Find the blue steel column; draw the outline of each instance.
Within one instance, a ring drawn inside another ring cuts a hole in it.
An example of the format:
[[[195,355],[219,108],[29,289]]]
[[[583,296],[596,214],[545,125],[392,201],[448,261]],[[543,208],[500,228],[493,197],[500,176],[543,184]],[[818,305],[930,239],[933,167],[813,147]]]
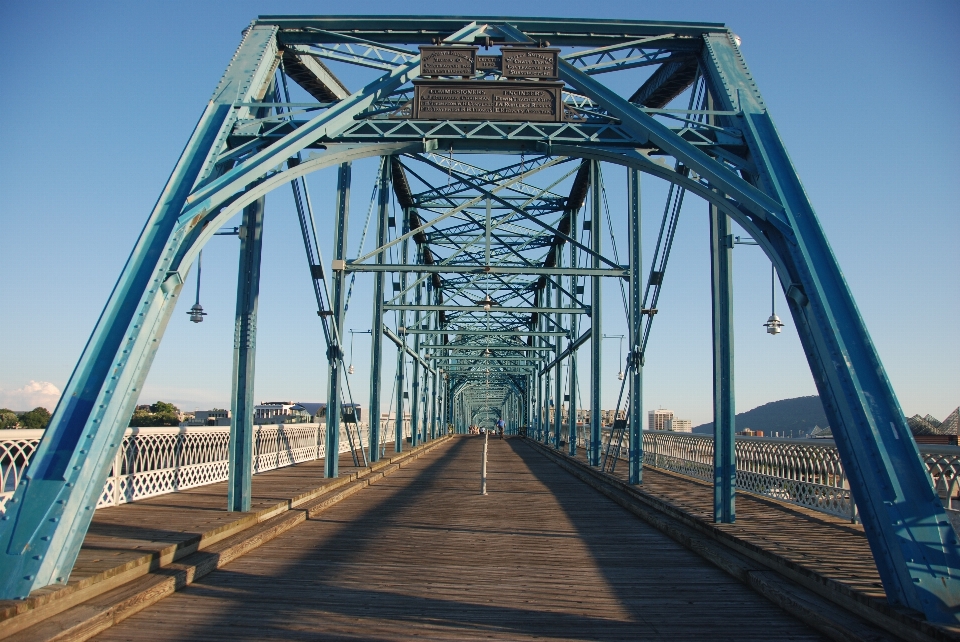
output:
[[[576,351],[571,351],[568,359],[569,369],[568,386],[570,391],[569,412],[569,425],[568,452],[569,456],[575,456],[577,451],[577,404],[576,400],[577,384],[577,360]],[[570,295],[569,304],[571,308],[578,307],[577,296],[577,289],[578,277],[571,275],[569,279]],[[571,343],[579,337],[577,314],[569,314]],[[575,239],[578,235],[577,220],[577,210],[571,210],[569,214],[570,220],[570,233]],[[570,243],[570,267],[574,269],[577,265],[577,246]]]
[[[411,447],[416,447],[419,442],[419,432],[421,429],[419,414],[421,389],[420,382],[420,367],[418,359],[412,359],[411,387]],[[414,301],[416,305],[421,305],[421,286],[418,284],[414,286]],[[413,336],[413,348],[415,353],[419,355],[420,351],[420,334]],[[420,311],[418,310],[413,312],[413,327],[419,328],[420,316]]]
[[[330,478],[338,477],[340,423],[341,419],[340,385],[345,309],[345,279],[346,273],[343,269],[333,271],[333,288],[331,304],[334,334],[331,339],[332,343],[328,350],[329,369],[327,415],[327,433],[325,449],[325,477]],[[334,261],[345,261],[347,253],[349,203],[351,175],[351,165],[343,162],[339,169],[336,214],[337,219],[334,228]]]
[[[561,342],[558,340],[556,344],[556,353],[558,359],[554,368],[555,372],[555,412],[553,426],[553,445],[555,449],[560,449],[560,438],[562,430],[563,383],[562,368],[562,364],[559,357],[562,352],[561,347]],[[557,284],[554,288],[555,294],[555,307],[558,309],[562,307],[562,293],[559,287],[562,277],[557,276]],[[555,323],[557,327],[562,327],[562,316],[558,311],[554,316]],[[562,265],[561,257],[558,254],[557,261],[558,267]]]
[[[204,110],[141,233],[65,387],[46,430],[0,522],[0,599],[25,598],[31,591],[55,583],[65,583],[71,571],[147,375],[183,285],[185,274],[201,246],[198,227],[207,221],[191,219],[183,224],[178,220],[192,188],[214,171],[216,160],[237,117],[250,110],[233,108],[234,103],[260,100],[276,69],[276,26],[252,26],[245,31],[242,42]]]
[[[735,458],[735,420],[733,323],[732,300],[732,255],[733,243],[730,218],[711,204],[709,208],[710,230],[713,337],[714,454],[714,518],[716,523],[733,523],[735,519],[736,465]]]
[[[601,314],[601,277],[595,275],[592,279],[591,292],[592,296],[591,311],[591,435],[588,459],[590,465],[599,466],[600,462],[601,422],[601,347],[602,337]],[[592,267],[596,269],[601,267],[598,255],[602,252],[601,233],[601,217],[602,207],[599,179],[599,161],[590,161],[591,209],[591,235],[592,249],[596,254],[592,259]]]
[[[430,414],[429,425],[429,432],[428,439],[432,440],[438,438],[438,395],[439,397],[438,380],[439,372],[435,369],[431,376]]]
[[[545,397],[545,416],[543,434],[543,442],[546,446],[549,442],[550,431],[554,420],[550,417],[551,406],[556,413],[556,400],[553,401],[553,407],[550,400],[554,397],[551,389],[552,375],[552,369],[547,369],[545,373],[545,383],[544,387]],[[551,283],[548,277],[543,292],[543,297],[545,302],[544,307],[550,307],[551,303]],[[548,317],[548,313],[541,313],[544,331],[549,329]],[[557,337],[557,346],[559,346],[560,337]],[[556,355],[560,354],[555,347]]]
[[[642,484],[643,448],[642,436],[643,420],[643,393],[642,384],[643,356],[640,351],[643,327],[643,288],[641,196],[640,171],[632,168],[628,170],[628,225],[630,261],[630,316],[629,339],[632,368],[628,369],[627,374],[630,378],[629,455],[629,484]]]
[[[381,408],[380,401],[382,381],[383,331],[384,280],[385,276],[383,272],[374,272],[374,295],[373,308],[370,379],[370,392],[368,408],[370,445],[369,449],[371,462],[379,461],[381,456],[380,444],[382,428],[380,422]],[[383,157],[381,161],[378,191],[377,235],[377,247],[382,247],[387,241],[390,189],[389,158]],[[385,261],[384,252],[376,256],[376,264],[383,265]]]
[[[398,330],[402,344],[398,349],[396,384],[397,388],[397,405],[395,423],[395,452],[399,453],[403,451],[404,394],[404,375],[406,355],[406,328],[407,310],[399,310]],[[407,300],[406,289],[406,271],[399,273],[401,293],[401,304],[406,304]],[[409,240],[404,240],[401,244],[401,264],[405,266],[408,262]],[[402,234],[406,234],[409,230],[408,219],[408,212],[404,210],[402,218]]]
[[[240,246],[234,342],[230,440],[229,444],[228,487],[227,510],[246,512],[251,510],[251,491],[253,468],[254,428],[254,393],[257,315],[262,247],[262,231],[265,199],[262,197],[243,210],[242,223],[239,231]]]

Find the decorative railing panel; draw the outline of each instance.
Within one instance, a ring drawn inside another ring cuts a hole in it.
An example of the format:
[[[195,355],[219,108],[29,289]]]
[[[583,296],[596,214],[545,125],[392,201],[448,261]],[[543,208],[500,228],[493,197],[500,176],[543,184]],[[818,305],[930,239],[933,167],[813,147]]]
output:
[[[98,503],[97,508],[127,503],[145,498],[228,480],[229,426],[215,427],[159,428],[131,428],[127,429]],[[258,473],[325,457],[326,426],[322,424],[281,424],[257,426],[254,435],[254,472]],[[16,488],[43,434],[44,430],[2,430],[0,434],[0,513]],[[368,446],[369,424],[360,424],[360,442],[357,443],[357,431],[351,426],[354,444]],[[345,426],[341,426],[340,453],[350,452],[350,445]],[[382,422],[382,434],[393,436],[393,422]],[[405,422],[405,434],[409,434],[409,422]]]
[[[736,437],[737,489],[774,498],[843,517],[855,518],[856,510],[834,440],[825,439],[781,439],[750,437]],[[644,464],[713,483],[713,436],[645,430],[643,434]],[[946,508],[957,509],[960,504],[960,447],[920,444],[919,450],[933,483]],[[578,433],[578,445],[589,446],[586,430]],[[606,452],[610,432],[605,431],[601,452]],[[627,460],[627,445],[623,443],[619,459]]]
[[[28,463],[35,450],[44,431],[23,429],[13,430],[5,429],[0,432],[0,512],[4,509],[7,499],[13,494]]]
[[[762,495],[840,516],[854,518],[856,510],[834,440],[799,440],[745,437],[737,437],[736,444],[737,489]],[[644,464],[713,483],[713,436],[653,431],[643,431]],[[960,480],[960,447],[920,445],[919,449],[933,481],[947,507],[951,507],[951,498],[956,497]]]

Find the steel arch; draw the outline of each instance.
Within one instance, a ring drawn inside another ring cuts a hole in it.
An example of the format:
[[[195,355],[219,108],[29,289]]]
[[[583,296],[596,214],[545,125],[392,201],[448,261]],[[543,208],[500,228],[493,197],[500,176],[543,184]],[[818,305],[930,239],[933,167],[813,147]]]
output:
[[[587,138],[567,144],[554,137],[486,139],[455,134],[451,138],[385,137],[378,143],[339,138],[356,123],[377,116],[368,110],[417,75],[419,60],[412,56],[388,67],[385,75],[309,121],[258,147],[245,157],[229,145],[243,118],[266,99],[280,58],[294,46],[344,29],[334,18],[267,18],[252,23],[188,144],[135,247],[55,411],[51,424],[3,518],[0,542],[3,558],[2,597],[23,597],[33,589],[66,580],[92,516],[92,508],[189,269],[197,253],[222,223],[275,188],[316,170],[368,156],[428,152],[442,141],[458,152],[528,153],[532,151],[617,164],[662,178],[697,194],[750,232],[775,265],[834,433],[888,597],[893,603],[924,611],[931,620],[953,622],[960,616],[960,552],[958,542],[926,474],[895,395],[829,245],[731,33],[721,25],[619,23],[623,30],[672,40],[675,50],[695,55],[722,124],[741,133],[746,163],[732,164],[719,143],[711,155],[614,92],[572,62],[562,63],[561,79],[590,100],[597,115],[615,119],[630,138],[617,144]],[[442,18],[425,21],[450,43],[495,37],[501,42],[524,42],[550,31],[566,46],[615,45],[628,37],[607,27],[578,38],[569,21]],[[363,18],[369,37],[380,42],[424,42],[426,35],[399,35],[389,24],[399,18]],[[284,167],[287,159],[317,145],[324,151],[298,164]],[[651,149],[677,160],[676,170],[652,161]],[[451,402],[466,389],[464,384],[450,394]]]

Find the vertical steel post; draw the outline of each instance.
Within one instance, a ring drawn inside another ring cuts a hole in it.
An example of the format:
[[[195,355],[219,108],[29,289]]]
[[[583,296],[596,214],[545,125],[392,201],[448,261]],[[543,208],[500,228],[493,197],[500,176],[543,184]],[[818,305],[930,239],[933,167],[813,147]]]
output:
[[[553,425],[553,446],[556,450],[560,448],[560,437],[562,429],[563,383],[561,364],[559,360],[561,352],[561,343],[558,339],[556,343],[556,352],[558,360],[555,366],[555,411]],[[557,285],[553,288],[555,292],[555,307],[559,309],[562,305],[562,295],[559,286],[561,277],[557,276]],[[562,315],[558,312],[554,314],[557,327],[562,327]],[[559,267],[562,263],[559,255],[556,262]]]
[[[590,447],[588,459],[590,465],[596,466],[600,465],[601,437],[601,385],[602,381],[601,364],[602,333],[601,316],[601,277],[593,276],[591,288],[592,299],[590,312],[591,318],[591,429]],[[601,233],[601,214],[602,208],[599,169],[599,161],[592,160],[590,165],[591,191],[591,236],[592,250],[598,255],[602,252]],[[601,267],[599,259],[595,254],[592,258],[592,267],[596,269]]]
[[[403,345],[398,347],[397,373],[396,377],[397,383],[397,407],[395,425],[395,452],[399,453],[403,451],[404,394],[404,380],[406,340],[406,327],[407,313],[404,309],[399,311],[398,331]],[[407,300],[406,287],[406,271],[400,272],[401,304],[406,304]],[[401,264],[405,266],[408,262],[409,240],[405,239],[401,244]],[[409,230],[409,212],[404,208],[402,219],[402,234],[406,234]]]
[[[411,448],[417,447],[420,439],[421,422],[419,416],[421,398],[420,365],[418,359],[412,359],[411,388]],[[414,301],[416,305],[421,305],[421,285],[417,283],[414,287]],[[420,355],[420,335],[416,334],[413,338],[413,347],[415,354]],[[419,328],[420,320],[420,311],[416,310],[413,314],[413,328]]]
[[[438,372],[435,366],[435,370],[431,377],[431,389],[430,402],[431,406],[429,423],[430,427],[429,439],[433,440],[437,438],[439,433],[438,420],[438,397],[439,393],[438,384]]]
[[[733,242],[730,218],[711,204],[709,208],[711,254],[712,315],[713,323],[714,433],[714,518],[716,523],[733,523],[735,519],[736,465],[735,455],[734,343],[732,301],[732,258]]]
[[[630,378],[629,455],[629,484],[642,484],[643,448],[642,438],[643,416],[643,402],[642,378],[643,356],[640,350],[643,328],[643,281],[640,171],[632,168],[628,170],[628,225],[630,261],[630,315],[629,342],[632,368],[626,373]]]
[[[328,350],[329,375],[328,384],[327,421],[325,461],[325,477],[330,478],[338,477],[340,424],[341,418],[340,385],[345,309],[345,281],[346,273],[342,266],[347,254],[349,204],[351,176],[351,163],[342,163],[339,168],[336,213],[337,219],[334,228],[334,262],[341,267],[332,271],[332,342]]]
[[[370,429],[369,434],[370,442],[369,449],[371,462],[379,461],[381,456],[380,447],[382,428],[380,424],[381,407],[380,402],[382,379],[381,369],[383,352],[382,348],[383,338],[384,272],[374,272],[374,304],[373,308],[370,379],[370,393],[368,410]],[[382,247],[387,241],[389,205],[390,199],[390,185],[389,158],[383,157],[381,161],[379,181],[377,227],[377,247]],[[380,252],[376,258],[376,264],[383,265],[385,261],[384,253]]]
[[[231,411],[231,431],[229,445],[228,498],[228,511],[248,512],[251,508],[251,489],[253,469],[254,427],[254,393],[257,315],[262,248],[262,232],[265,198],[261,198],[244,208],[239,234],[241,247],[240,251],[235,322]]]
[[[569,421],[568,454],[575,457],[577,450],[577,404],[576,400],[577,384],[577,362],[576,351],[572,351],[568,358],[569,370],[568,384],[570,400],[568,405]],[[577,294],[578,277],[570,275],[569,280],[570,293],[569,304],[571,308],[578,307]],[[578,338],[578,315],[569,314],[571,343]],[[572,209],[569,213],[570,221],[570,233],[573,238],[577,238],[577,211]],[[577,247],[570,243],[570,268],[577,268]]]
[[[551,387],[552,379],[552,369],[547,369],[545,373],[545,402],[546,410],[543,434],[543,443],[548,445],[550,438],[550,431],[553,424],[553,419],[550,414],[551,410],[556,411],[556,404]],[[550,307],[552,299],[551,292],[551,283],[548,277],[543,293],[545,302],[544,307]],[[549,328],[548,317],[548,313],[542,313],[543,326],[545,330]],[[558,336],[557,343],[559,345],[560,338]]]

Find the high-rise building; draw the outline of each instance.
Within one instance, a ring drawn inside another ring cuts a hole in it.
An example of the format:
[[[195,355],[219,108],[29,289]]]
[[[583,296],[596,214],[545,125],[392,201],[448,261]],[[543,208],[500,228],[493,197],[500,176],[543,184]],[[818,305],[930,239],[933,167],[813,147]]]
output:
[[[673,429],[674,412],[671,410],[657,409],[648,411],[648,430],[652,430],[669,431]]]
[[[677,432],[692,433],[692,421],[690,420],[673,418],[672,423],[672,431]]]

